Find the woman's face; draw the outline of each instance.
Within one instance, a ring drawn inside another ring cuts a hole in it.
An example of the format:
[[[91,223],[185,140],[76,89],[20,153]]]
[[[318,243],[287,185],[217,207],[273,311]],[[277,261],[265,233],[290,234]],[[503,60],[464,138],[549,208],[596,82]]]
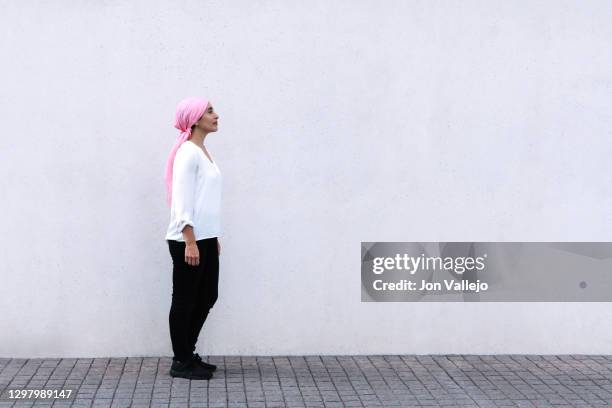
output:
[[[216,132],[218,129],[218,121],[219,115],[215,112],[213,107],[211,103],[209,103],[202,117],[197,122],[196,126],[201,128],[205,133]]]

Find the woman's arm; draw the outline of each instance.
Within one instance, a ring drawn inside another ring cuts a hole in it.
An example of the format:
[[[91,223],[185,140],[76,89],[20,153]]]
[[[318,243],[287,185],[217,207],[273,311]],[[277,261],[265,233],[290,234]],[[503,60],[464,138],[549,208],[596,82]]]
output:
[[[186,244],[186,245],[193,244],[196,242],[195,236],[193,231],[193,227],[190,225],[186,225],[182,232],[184,240]]]
[[[193,151],[186,149],[179,149],[175,157],[173,169],[172,197],[178,229],[184,233],[184,227],[189,226],[194,227],[194,222],[193,218],[194,214],[196,181],[197,172],[198,158]],[[193,239],[193,235],[185,237]]]
[[[195,266],[199,265],[199,252],[192,227],[188,225],[182,231],[184,239],[186,244],[185,253],[185,262],[190,265]]]
[[[185,262],[194,266],[199,264],[199,253],[193,229],[195,224],[193,220],[195,201],[195,195],[198,158],[191,150],[185,150],[181,149],[175,157],[173,172],[174,177],[172,191],[179,228],[182,232],[184,240],[186,244],[185,253]]]

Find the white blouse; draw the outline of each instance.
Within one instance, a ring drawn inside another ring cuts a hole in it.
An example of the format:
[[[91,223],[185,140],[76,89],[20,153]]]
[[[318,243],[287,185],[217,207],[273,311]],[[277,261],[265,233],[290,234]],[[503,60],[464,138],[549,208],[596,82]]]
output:
[[[177,150],[173,166],[172,195],[170,221],[165,239],[184,242],[182,231],[186,225],[191,225],[194,230],[195,239],[198,240],[221,236],[221,208],[222,180],[220,171],[216,163],[210,161],[202,149],[192,141],[186,140]]]

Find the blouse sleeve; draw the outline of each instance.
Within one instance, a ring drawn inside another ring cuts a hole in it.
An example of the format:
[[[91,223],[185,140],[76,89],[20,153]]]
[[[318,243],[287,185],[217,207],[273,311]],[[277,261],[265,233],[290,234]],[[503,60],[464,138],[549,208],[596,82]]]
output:
[[[194,226],[193,216],[194,216],[195,195],[198,158],[193,152],[187,149],[180,149],[175,156],[173,167],[173,177],[172,194],[176,219],[178,230],[182,232],[186,225]]]

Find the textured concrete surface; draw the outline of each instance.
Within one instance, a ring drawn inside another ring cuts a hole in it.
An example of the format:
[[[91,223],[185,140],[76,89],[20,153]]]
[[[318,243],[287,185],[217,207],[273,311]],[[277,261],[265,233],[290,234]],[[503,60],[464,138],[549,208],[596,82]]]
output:
[[[308,407],[431,406],[496,407],[500,406],[537,407],[604,406],[612,403],[612,356],[558,355],[380,355],[376,356],[288,356],[268,357],[212,356],[203,360],[219,365],[211,381],[192,381],[169,377],[171,357],[70,359],[0,359],[0,388],[2,392],[1,407],[42,406],[105,407]],[[8,391],[25,389],[73,389],[71,399],[8,400]]]
[[[180,132],[173,125],[176,106],[185,96],[209,97],[220,116],[218,131],[206,137],[207,147],[224,177],[219,300],[206,323],[201,349],[212,355],[370,355],[396,351],[413,354],[481,353],[552,354],[612,354],[610,302],[360,303],[360,241],[610,242],[612,218],[612,1],[606,0],[357,0],[260,1],[144,0],[7,0],[0,2],[1,120],[0,154],[2,234],[0,241],[2,280],[0,287],[0,357],[163,356],[171,353],[167,317],[171,300],[172,262],[164,238],[170,215],[163,177],[167,158]],[[609,282],[577,269],[575,284],[611,291]]]

